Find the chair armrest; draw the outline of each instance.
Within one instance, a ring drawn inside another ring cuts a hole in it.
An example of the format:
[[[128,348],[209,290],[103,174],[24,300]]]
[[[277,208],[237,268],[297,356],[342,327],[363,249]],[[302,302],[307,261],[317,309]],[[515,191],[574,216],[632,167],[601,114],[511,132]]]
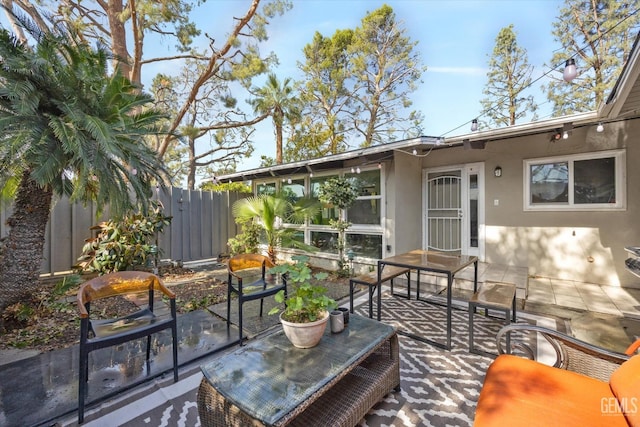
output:
[[[153,285],[158,287],[153,289],[158,289],[166,296],[170,299],[175,299],[176,295],[175,292],[174,292],[165,286],[161,279],[157,278],[156,279],[156,283]]]
[[[503,327],[496,336],[498,352],[502,354],[511,353],[515,350],[518,355],[524,356],[532,360],[536,360],[536,353],[530,343],[537,343],[540,336],[548,342],[555,352],[556,358],[555,362],[552,366],[583,374],[604,381],[608,381],[611,373],[621,364],[630,358],[630,356],[593,345],[552,329],[538,326],[522,324],[512,324]],[[503,338],[510,334],[511,348],[507,349],[503,348]],[[528,337],[528,342],[523,341]]]
[[[640,347],[640,339],[638,339],[633,343],[625,350],[625,354],[629,356],[632,356]]]

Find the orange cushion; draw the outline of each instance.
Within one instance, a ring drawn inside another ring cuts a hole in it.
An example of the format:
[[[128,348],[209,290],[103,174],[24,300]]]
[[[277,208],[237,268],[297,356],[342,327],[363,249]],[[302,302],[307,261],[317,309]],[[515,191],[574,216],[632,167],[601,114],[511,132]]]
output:
[[[631,426],[640,427],[640,355],[637,355],[622,364],[612,375],[610,379],[610,387],[620,404],[620,410],[624,412],[628,422]]]
[[[609,409],[609,403],[616,404],[615,397],[607,383],[576,373],[547,366],[537,362],[511,355],[500,355],[489,367],[478,402],[474,426],[535,426],[539,425],[552,426],[597,426],[610,427],[627,425],[625,418],[619,411]]]

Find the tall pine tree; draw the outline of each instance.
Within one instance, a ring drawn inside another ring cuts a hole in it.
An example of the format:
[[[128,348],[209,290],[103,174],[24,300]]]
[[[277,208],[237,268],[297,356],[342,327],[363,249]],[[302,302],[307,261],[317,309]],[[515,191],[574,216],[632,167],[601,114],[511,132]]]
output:
[[[566,0],[558,18],[553,24],[553,36],[564,48],[555,52],[551,59],[552,67],[562,72],[566,59],[574,58],[578,69],[578,77],[568,85],[559,75],[545,87],[548,100],[552,102],[554,116],[595,110],[601,105],[617,80],[640,27],[640,0],[634,0],[622,2],[615,0]]]
[[[526,95],[525,91],[531,84],[531,76],[534,68],[529,64],[526,50],[518,46],[516,34],[513,29],[513,24],[501,29],[496,38],[496,43],[489,61],[489,71],[486,75],[488,79],[483,93],[488,97],[481,100],[483,111],[482,126],[499,127],[515,125],[517,120],[524,118],[527,114],[534,113],[533,120],[537,106],[532,95]]]

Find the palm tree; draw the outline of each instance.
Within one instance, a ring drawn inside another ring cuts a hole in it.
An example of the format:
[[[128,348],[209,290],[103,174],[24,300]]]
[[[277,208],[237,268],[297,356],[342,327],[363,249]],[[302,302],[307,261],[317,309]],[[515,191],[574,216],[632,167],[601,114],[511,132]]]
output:
[[[262,227],[267,246],[267,255],[275,264],[277,260],[275,249],[279,246],[293,247],[310,251],[318,250],[300,241],[295,238],[299,230],[289,227],[283,226],[283,224],[300,224],[307,218],[314,215],[320,210],[321,206],[318,201],[310,198],[301,198],[294,202],[291,201],[281,194],[269,195],[264,194],[236,201],[232,207],[233,216],[238,220],[253,220],[258,222]]]
[[[8,30],[0,29],[0,133],[2,140],[0,147],[0,193],[14,192],[13,212],[7,221],[10,231],[0,244],[0,313],[9,305],[17,302],[37,289],[46,227],[54,197],[67,195],[73,200],[95,200],[99,210],[108,204],[112,215],[122,214],[138,203],[145,209],[156,184],[163,185],[167,175],[155,154],[143,141],[145,136],[160,133],[159,123],[163,116],[153,109],[146,109],[153,100],[119,74],[107,75],[109,53],[101,46],[94,49],[83,43],[75,33],[63,27],[52,25],[48,32],[42,32],[26,20],[23,25],[35,42],[33,48],[20,42]]]
[[[275,74],[270,73],[264,86],[255,90],[258,97],[252,101],[254,111],[259,114],[266,114],[271,115],[273,121],[276,139],[276,164],[282,164],[283,160],[283,127],[285,119],[292,120],[299,116],[299,111],[297,105],[297,100],[293,97],[294,91],[290,85],[291,79],[287,77],[281,85]]]

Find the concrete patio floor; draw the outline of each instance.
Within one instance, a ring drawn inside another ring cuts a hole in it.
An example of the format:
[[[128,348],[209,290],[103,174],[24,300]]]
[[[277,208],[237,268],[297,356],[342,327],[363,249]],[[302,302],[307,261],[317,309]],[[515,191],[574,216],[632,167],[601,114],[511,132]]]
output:
[[[623,351],[636,337],[640,337],[640,290],[618,288],[540,278],[529,278],[525,269],[481,263],[478,270],[480,282],[490,280],[514,283],[518,286],[518,308],[530,313],[552,316],[564,323],[574,336],[585,341],[617,351]],[[51,421],[64,414],[73,413],[77,407],[77,346],[67,349],[41,354],[20,351],[0,352],[0,401],[2,408],[0,415],[0,425],[54,425]],[[209,314],[195,312],[180,317],[179,332],[181,339],[179,361],[182,366],[234,345],[237,338],[237,329],[227,330],[226,323]],[[99,400],[117,394],[124,388],[130,388],[145,381],[147,377],[141,363],[134,361],[139,370],[135,373],[107,372],[97,373],[91,380],[101,377],[107,386],[89,398]],[[458,273],[454,290],[454,298],[460,301],[466,301],[472,292],[471,280],[473,276],[473,268]],[[190,266],[203,275],[225,275],[226,271],[217,262]],[[152,373],[161,372],[170,367],[170,357],[160,357],[152,368]],[[104,358],[116,357],[112,353]]]

